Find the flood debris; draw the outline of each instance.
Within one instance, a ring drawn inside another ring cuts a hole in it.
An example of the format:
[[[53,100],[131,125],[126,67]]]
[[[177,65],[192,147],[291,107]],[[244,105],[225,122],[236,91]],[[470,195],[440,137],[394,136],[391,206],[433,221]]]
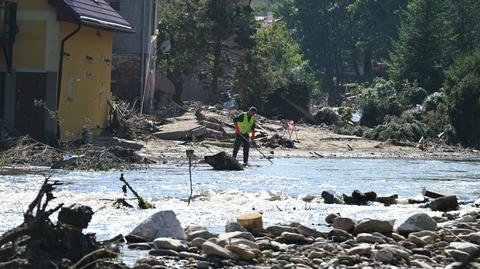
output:
[[[27,135],[15,139],[13,138],[10,139],[9,145],[5,145],[7,149],[1,153],[0,162],[1,165],[50,165],[55,162],[60,160],[63,158],[64,152],[59,149],[53,147],[38,141],[34,139]]]
[[[234,158],[228,155],[224,152],[221,152],[211,156],[204,156],[204,158],[205,162],[211,166],[216,170],[232,170],[236,171],[243,170],[243,166]]]
[[[122,186],[122,190],[125,195],[127,192],[127,188],[130,190],[137,200],[138,206],[141,209],[150,209],[155,207],[149,202],[143,199],[131,186],[125,179],[124,176],[124,174],[122,173],[119,179],[124,185]],[[125,203],[122,203],[122,201],[117,200],[116,203],[118,202],[123,205],[130,206],[124,199],[123,202]]]
[[[49,208],[49,203],[55,199],[53,192],[60,183],[56,181],[51,182],[46,178],[34,200],[30,204],[24,215],[23,223],[0,236],[0,268],[46,268],[69,268],[73,269],[84,268],[92,268],[96,264],[106,264],[117,255],[113,248],[107,245],[103,246],[95,240],[95,234],[85,234],[81,231],[87,227],[94,213],[89,206],[73,205],[66,207],[62,204]],[[50,216],[59,210],[57,225],[50,220]],[[96,268],[114,268],[112,267],[104,266]]]

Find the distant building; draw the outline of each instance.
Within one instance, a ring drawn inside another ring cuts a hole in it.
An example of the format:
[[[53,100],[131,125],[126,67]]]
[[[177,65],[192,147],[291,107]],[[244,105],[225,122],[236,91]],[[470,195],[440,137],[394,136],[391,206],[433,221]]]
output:
[[[144,112],[152,112],[154,103],[155,77],[156,56],[158,27],[158,0],[107,0],[114,9],[123,17],[131,23],[136,30],[134,34],[124,33],[115,33],[113,38],[113,59],[112,82],[112,91],[113,95],[132,104],[142,107]]]
[[[46,142],[66,141],[79,138],[85,129],[90,129],[95,135],[100,133],[108,126],[108,121],[112,60],[112,32],[133,32],[133,27],[103,0],[22,0],[10,1],[0,0],[0,38],[4,52],[0,57],[0,116],[5,123],[23,133]]]

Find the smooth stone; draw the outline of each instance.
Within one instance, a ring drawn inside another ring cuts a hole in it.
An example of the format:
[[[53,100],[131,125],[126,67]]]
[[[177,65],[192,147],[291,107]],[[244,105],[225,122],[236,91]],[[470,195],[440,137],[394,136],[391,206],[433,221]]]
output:
[[[353,231],[353,230],[355,227],[355,223],[352,219],[348,218],[339,217],[334,219],[332,225],[334,228],[343,230],[349,232]]]
[[[324,203],[327,204],[343,204],[344,202],[338,198],[335,192],[331,191],[322,191],[321,196],[324,200]]]
[[[325,236],[320,232],[314,229],[310,228],[298,223],[294,223],[290,225],[293,227],[294,227],[295,232],[303,235],[306,237],[311,237],[316,238]]]
[[[392,262],[394,258],[394,254],[390,250],[386,249],[382,249],[380,250],[376,250],[372,252],[372,256],[374,259],[379,261],[383,263],[390,263]]]
[[[335,242],[343,242],[353,238],[353,236],[347,232],[343,230],[337,229],[333,229],[328,233],[327,238],[332,240]]]
[[[351,266],[358,262],[360,259],[361,258],[357,255],[351,255],[353,256],[345,255],[340,255],[338,256],[339,262],[340,264],[348,266]]]
[[[256,242],[255,242],[259,247],[260,250],[268,250],[272,249],[272,247],[271,240],[266,239],[262,239],[260,240],[256,240]]]
[[[152,249],[152,245],[149,243],[133,243],[128,245],[128,249],[139,250],[150,250]]]
[[[395,230],[400,234],[408,234],[414,232],[425,231],[423,230],[435,231],[437,228],[437,223],[428,215],[424,213],[416,213],[400,219],[395,220]]]
[[[465,242],[453,242],[448,245],[452,248],[468,253],[469,255],[473,255],[477,253],[479,250],[479,246],[471,243]]]
[[[187,233],[187,240],[190,241],[194,239],[195,238],[200,238],[207,239],[207,240],[211,238],[216,237],[216,235],[211,233],[207,230],[197,230],[195,231],[194,231]]]
[[[250,261],[254,259],[256,255],[255,254],[255,253],[248,248],[243,246],[244,245],[229,245],[231,244],[227,245],[224,248],[236,254],[243,260]]]
[[[396,233],[392,233],[391,235],[394,240],[397,241],[406,241],[407,239],[407,238],[401,235]]]
[[[419,254],[414,254],[410,256],[410,259],[417,260],[426,261],[430,263],[434,263],[435,261],[431,258],[427,256]]]
[[[357,235],[356,239],[358,243],[368,243],[375,244],[373,243],[385,244],[386,242],[385,240],[377,236],[375,236],[371,234],[366,233],[362,233]]]
[[[202,238],[198,237],[200,238],[194,238],[190,243],[191,245],[196,247],[199,248],[207,241],[206,239]]]
[[[153,242],[157,249],[166,249],[178,251],[184,251],[188,249],[188,247],[183,241],[175,239],[167,238],[157,238]]]
[[[184,240],[186,239],[186,235],[181,225],[174,212],[170,210],[165,211],[161,211],[154,214],[149,217],[137,226],[130,234],[144,238],[149,241],[155,240],[156,238],[165,237],[177,239]]]
[[[358,223],[355,228],[354,233],[354,234],[367,233],[372,233],[376,232],[384,234],[390,233],[393,231],[393,227],[391,223],[388,221],[372,219],[366,219],[368,220],[363,220]]]
[[[225,231],[226,233],[235,232],[247,232],[247,229],[246,229],[238,223],[236,222],[228,222],[225,227]]]
[[[422,247],[423,247],[428,244],[419,237],[411,234],[408,236],[408,240],[417,246]]]
[[[179,257],[185,259],[204,260],[206,260],[206,258],[200,254],[194,253],[184,251],[179,253]]]
[[[341,214],[335,213],[331,213],[333,214],[329,214],[328,217],[327,215],[325,219],[326,223],[331,224],[332,224],[334,219],[342,216],[339,215]]]
[[[451,257],[453,257],[456,261],[460,262],[464,262],[468,260],[469,260],[470,256],[468,253],[460,250],[454,249],[447,249],[446,248],[445,253]]]
[[[288,232],[283,232],[281,235],[281,237],[289,243],[294,244],[303,244],[307,243],[305,236],[300,234]]]
[[[468,240],[472,243],[476,244],[480,244],[480,232],[476,232],[468,234],[468,238],[469,238]]]
[[[154,256],[172,256],[176,257],[180,254],[177,251],[165,249],[154,249],[156,250],[151,250],[149,253],[149,255]]]
[[[435,268],[431,266],[424,262],[416,260],[413,260],[409,263],[413,266],[417,268],[426,269],[433,269]]]
[[[196,265],[198,269],[209,269],[210,267],[210,263],[206,261],[197,261]]]
[[[202,253],[203,253],[208,256],[214,256],[223,258],[228,259],[238,259],[238,256],[234,253],[220,246],[208,241],[206,241],[202,246]]]
[[[237,232],[223,233],[218,236],[219,242],[222,241],[227,241],[228,244],[228,240],[235,238],[243,238],[247,239],[251,241],[255,241],[255,239],[253,235],[249,232],[239,232],[239,231]]]
[[[279,236],[284,232],[287,232],[294,233],[295,231],[293,227],[280,225],[274,225],[266,228],[267,232],[273,235],[274,237]]]
[[[372,247],[368,244],[361,244],[359,245],[348,250],[347,249],[347,254],[350,255],[358,255],[363,256],[370,255],[372,251]]]
[[[298,265],[299,264],[303,264],[305,265],[309,263],[309,261],[303,258],[295,257],[292,258],[291,257],[289,261]]]
[[[275,241],[271,241],[271,245],[274,250],[281,251],[287,251],[289,247],[288,246],[287,244],[282,243]]]
[[[324,251],[316,250],[311,252],[310,252],[307,257],[312,260],[315,259],[322,259],[328,256],[328,253]]]
[[[428,205],[431,210],[436,211],[441,211],[445,212],[450,211],[457,210],[459,207],[457,196],[448,196],[444,197],[438,198],[434,200]]]
[[[232,245],[241,246],[239,245],[244,245],[252,249],[256,249],[259,250],[260,248],[259,244],[256,243],[246,239],[242,238],[233,238],[235,239],[231,239],[229,244]]]
[[[426,256],[431,257],[432,255],[431,251],[423,248],[415,248],[411,250],[414,254],[418,254]]]

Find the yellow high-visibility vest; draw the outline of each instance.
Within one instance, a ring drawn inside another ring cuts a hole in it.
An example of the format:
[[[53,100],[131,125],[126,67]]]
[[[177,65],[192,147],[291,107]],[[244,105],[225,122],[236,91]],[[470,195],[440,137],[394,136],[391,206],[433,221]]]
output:
[[[251,117],[250,121],[248,121],[248,112],[243,112],[243,121],[239,123],[240,130],[241,134],[245,134],[250,132],[254,123],[254,116]]]

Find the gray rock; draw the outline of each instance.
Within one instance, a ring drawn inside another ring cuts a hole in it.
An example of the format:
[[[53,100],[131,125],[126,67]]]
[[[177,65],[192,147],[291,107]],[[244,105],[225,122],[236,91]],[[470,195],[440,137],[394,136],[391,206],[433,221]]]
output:
[[[355,222],[352,219],[348,218],[338,217],[334,219],[332,225],[334,228],[343,230],[348,232],[352,232],[354,230],[355,226]]]
[[[332,240],[335,242],[343,242],[353,238],[353,236],[347,232],[343,230],[337,229],[333,229],[328,233],[327,238]]]
[[[424,213],[415,213],[417,214],[410,215],[406,217],[399,219],[395,221],[395,228],[399,234],[407,234],[420,231],[426,230],[435,231],[437,228],[437,223],[428,215]]]
[[[154,249],[156,250],[151,250],[149,253],[150,256],[171,256],[176,257],[180,254],[178,252],[173,250],[159,249]]]
[[[467,236],[469,237],[469,241],[475,244],[480,244],[480,232],[473,232],[475,233],[471,233]]]
[[[160,237],[166,237],[184,240],[186,239],[186,235],[183,229],[174,212],[170,210],[166,211],[161,211],[156,213],[152,215],[136,227],[130,234],[144,238],[149,241],[152,241]]]
[[[479,250],[479,246],[471,243],[465,242],[451,242],[449,246],[455,249],[468,253],[469,255],[473,255]]]
[[[209,269],[210,267],[210,263],[206,261],[197,261],[197,263],[196,264],[198,269]]]
[[[308,242],[305,237],[305,236],[300,234],[288,232],[283,232],[280,237],[284,239],[287,243],[294,244],[304,244]]]
[[[229,243],[231,239],[238,238],[244,238],[251,241],[255,241],[255,239],[253,235],[251,233],[247,232],[232,232],[228,233],[223,233],[218,236],[217,244],[223,246],[224,246]]]
[[[242,226],[236,222],[228,222],[225,227],[225,231],[226,233],[235,232],[247,232],[247,229],[246,229]]]
[[[320,232],[314,229],[310,228],[298,223],[292,223],[291,225],[294,229],[294,231],[307,237],[311,237],[315,238],[319,237],[323,237],[323,234]]]
[[[417,268],[428,269],[433,269],[435,268],[431,266],[424,262],[416,260],[412,260],[411,263],[411,265]]]
[[[464,262],[468,260],[469,260],[470,256],[467,252],[462,251],[455,249],[447,249],[446,248],[445,253],[451,257],[453,257],[456,261],[460,262]]]
[[[459,206],[457,197],[455,196],[447,196],[445,197],[437,198],[429,204],[429,208],[434,211],[441,211],[445,212],[450,211],[457,210]]]
[[[387,249],[383,249],[379,250],[373,251],[372,256],[374,259],[379,261],[383,263],[387,263],[387,264],[392,262],[394,258],[394,256],[393,252]]]
[[[216,235],[211,233],[207,230],[194,230],[196,231],[187,232],[187,240],[190,241],[194,239],[195,238],[202,238],[207,239],[207,240],[211,238],[216,237]]]
[[[363,220],[358,223],[355,228],[354,232],[355,234],[364,233],[372,233],[376,232],[384,234],[393,232],[393,227],[391,223],[387,221],[371,219],[366,219],[368,220]]]
[[[206,241],[202,246],[202,253],[203,253],[208,256],[214,256],[223,258],[228,259],[238,259],[238,255],[224,248],[220,247],[220,246],[208,241]]]
[[[385,244],[386,242],[385,240],[380,237],[372,235],[373,234],[364,233],[362,233],[357,235],[356,239],[358,243],[369,243],[373,244],[376,243],[381,244]]]
[[[316,259],[320,259],[324,258],[328,256],[328,253],[324,251],[318,250],[317,250],[310,252],[308,255],[308,259],[312,259],[310,260]]]
[[[150,250],[152,249],[152,245],[149,243],[133,243],[128,245],[128,249],[141,250]]]
[[[206,260],[206,258],[201,255],[195,253],[183,251],[179,253],[179,257],[183,259],[189,259],[202,260]]]
[[[372,247],[368,244],[361,244],[359,245],[348,250],[347,249],[347,254],[350,255],[357,255],[364,256],[370,255],[372,251]]]
[[[324,203],[327,204],[343,204],[343,201],[337,197],[337,195],[332,191],[324,191],[321,193],[321,197],[324,199]]]
[[[325,219],[326,223],[331,224],[332,224],[334,219],[340,217],[341,217],[339,213],[331,213],[333,214],[329,214]]]
[[[236,254],[243,260],[250,261],[254,259],[256,255],[255,256],[255,252],[248,248],[243,245],[231,245],[229,244],[225,246],[225,249],[230,251]]]
[[[229,244],[232,245],[240,246],[241,245],[247,246],[249,248],[259,250],[260,248],[259,244],[258,244],[255,242],[242,238],[234,238],[230,240]]]
[[[289,226],[275,225],[274,225],[267,228],[266,227],[267,232],[273,235],[274,237],[279,236],[284,232],[288,232],[292,233],[295,232],[294,228]]]
[[[193,246],[200,248],[203,243],[207,241],[206,239],[202,238],[195,238],[189,243]]]
[[[408,239],[409,241],[417,246],[422,247],[428,244],[419,237],[412,234],[411,233],[408,237]]]
[[[159,249],[166,249],[178,251],[184,251],[188,249],[188,247],[183,241],[175,239],[167,238],[158,238],[154,240],[154,245]]]

